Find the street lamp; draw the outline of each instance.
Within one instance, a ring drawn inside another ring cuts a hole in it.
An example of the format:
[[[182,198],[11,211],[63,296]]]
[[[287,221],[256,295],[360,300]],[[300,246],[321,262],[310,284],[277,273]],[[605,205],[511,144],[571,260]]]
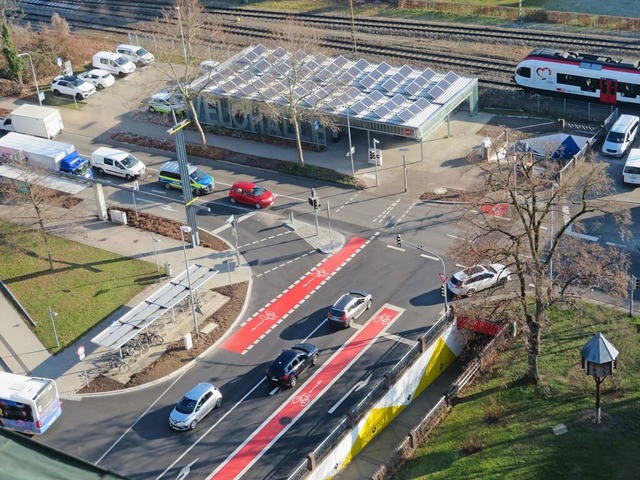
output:
[[[155,244],[160,242],[160,240],[155,238],[153,231],[151,234],[152,238],[153,247],[156,265],[156,271],[159,272],[159,264],[156,246],[157,245]]]
[[[180,28],[180,32],[182,43],[184,55],[185,65],[189,64],[188,63],[187,58],[187,53],[184,36],[182,23],[181,20],[180,9],[177,5],[175,8],[177,12],[179,26]]]
[[[379,185],[378,166],[378,157],[381,161],[382,159],[382,151],[380,151],[380,156],[376,155],[374,159],[375,174],[376,180],[376,187],[380,186]],[[377,145],[380,141],[374,138],[373,139],[374,150],[378,151],[377,150]]]
[[[58,314],[59,313],[53,311],[51,307],[49,305],[49,314],[51,321],[54,335],[56,343],[57,348],[61,347],[60,346],[59,340],[55,324],[55,318]]]
[[[16,55],[19,57],[27,56],[29,59],[30,64],[32,71],[34,83],[36,88],[39,105],[40,106],[42,106],[42,102],[41,100],[39,88],[33,63],[30,53],[27,52]]]
[[[349,149],[348,156],[350,157],[352,173],[352,176],[355,177],[354,161],[353,160],[354,147],[352,145],[352,141],[350,127],[350,119],[349,110],[348,106],[345,105],[346,110],[347,114],[347,125],[348,133]]]
[[[200,338],[199,337],[199,331],[197,317],[194,303],[192,287],[190,276],[186,250],[184,236],[185,233],[191,233],[192,229],[188,226],[180,226],[181,237],[185,263],[187,274],[188,284],[190,296],[190,300],[192,313],[195,327],[196,337]]]

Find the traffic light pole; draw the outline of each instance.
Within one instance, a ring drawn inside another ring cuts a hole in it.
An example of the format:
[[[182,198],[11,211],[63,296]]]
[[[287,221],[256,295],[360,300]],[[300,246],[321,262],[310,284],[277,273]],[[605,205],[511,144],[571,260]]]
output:
[[[629,316],[632,317],[633,315],[634,293],[634,290],[639,288],[639,279],[633,275],[631,275],[630,290],[630,305]]]
[[[445,314],[449,314],[449,309],[447,296],[446,285],[447,278],[446,270],[446,266],[443,260],[439,255],[424,248],[423,246],[404,241],[402,239],[400,233],[396,237],[397,245],[400,249],[404,245],[410,246],[418,250],[428,253],[430,255],[423,255],[426,257],[435,260],[439,260],[442,266],[443,270],[443,276],[440,280],[444,280],[441,285],[445,308]]]

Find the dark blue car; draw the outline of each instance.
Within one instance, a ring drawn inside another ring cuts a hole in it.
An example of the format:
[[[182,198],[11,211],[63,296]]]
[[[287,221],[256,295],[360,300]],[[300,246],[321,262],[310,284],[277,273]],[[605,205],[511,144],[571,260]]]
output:
[[[268,382],[272,385],[294,387],[297,383],[298,376],[311,365],[316,365],[318,360],[318,351],[317,346],[307,343],[293,345],[290,349],[283,350],[275,361],[266,369],[266,377]]]

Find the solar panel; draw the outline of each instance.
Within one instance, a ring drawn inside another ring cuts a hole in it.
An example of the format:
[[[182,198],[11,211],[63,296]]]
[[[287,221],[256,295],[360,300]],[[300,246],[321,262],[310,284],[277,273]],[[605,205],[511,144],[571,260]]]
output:
[[[279,47],[272,51],[272,55],[278,58],[284,58],[288,56],[288,52],[282,47]]]
[[[356,115],[361,115],[370,109],[361,101],[358,102],[354,104],[349,108],[354,111]]]
[[[394,105],[395,109],[396,109],[402,106],[409,101],[401,94],[396,94],[394,97],[389,100],[388,104],[393,105]]]
[[[414,81],[410,83],[404,88],[405,92],[409,94],[409,95],[416,96],[419,92],[423,90],[423,88],[419,84]]]
[[[397,113],[396,115],[402,122],[406,123],[414,117],[415,115],[411,109],[411,107],[409,107]]]
[[[386,98],[382,93],[376,90],[370,93],[369,96],[369,97],[373,103],[377,103]]]
[[[431,104],[427,99],[423,98],[419,98],[414,104],[411,108],[416,108],[420,110],[423,110],[428,108],[432,105]]]
[[[400,74],[404,77],[406,78],[410,76],[414,71],[414,69],[406,65],[405,65],[399,69],[398,72]]]
[[[370,63],[364,59],[359,59],[354,65],[359,71],[363,71],[367,69],[370,65]]]
[[[436,100],[445,93],[445,90],[441,87],[437,85],[435,86],[429,90],[428,94],[435,100]]]
[[[333,60],[332,64],[338,67],[342,67],[350,62],[349,61],[349,60],[344,57],[341,55],[340,55]]]
[[[386,62],[382,62],[376,67],[375,71],[380,72],[380,74],[384,74],[389,71],[392,67],[387,63]]]
[[[380,105],[375,109],[373,113],[375,113],[378,117],[383,118],[388,115],[392,111],[385,105]]]
[[[367,75],[367,76],[360,80],[360,84],[366,89],[370,89],[375,85],[377,81],[371,75]]]
[[[443,79],[449,82],[449,84],[453,84],[454,82],[460,78],[456,73],[449,71]]]
[[[390,91],[391,91],[399,85],[399,82],[392,77],[387,80],[381,85],[385,90]]]

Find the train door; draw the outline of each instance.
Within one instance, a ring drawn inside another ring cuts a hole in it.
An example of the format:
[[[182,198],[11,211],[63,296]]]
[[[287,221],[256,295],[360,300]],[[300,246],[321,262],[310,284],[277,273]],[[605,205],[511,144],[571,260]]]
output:
[[[608,79],[602,78],[600,81],[600,101],[607,104],[616,104],[617,98],[617,80],[613,79]]]

